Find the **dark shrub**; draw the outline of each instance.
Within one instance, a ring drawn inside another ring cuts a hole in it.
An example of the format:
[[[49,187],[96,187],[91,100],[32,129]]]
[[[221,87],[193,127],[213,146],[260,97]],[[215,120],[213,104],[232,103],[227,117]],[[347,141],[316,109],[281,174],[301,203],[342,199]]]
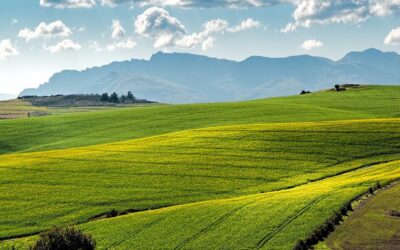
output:
[[[346,89],[344,86],[337,84],[334,86],[336,91],[345,91]]]
[[[389,214],[391,215],[389,216],[396,217],[400,217],[400,211],[393,210],[392,211],[391,210]]]
[[[346,207],[342,207],[340,210],[340,213],[343,215],[347,215],[348,213],[348,211]]]
[[[368,191],[369,191],[370,194],[374,194],[374,188],[370,187]]]
[[[308,247],[304,241],[303,240],[299,240],[299,242],[298,240],[294,248],[292,249],[297,250],[307,250],[308,248]]]
[[[94,239],[90,235],[86,234],[79,230],[71,227],[66,228],[54,228],[46,232],[40,234],[40,237],[31,250],[91,250],[95,249],[96,244]]]
[[[113,210],[107,213],[106,216],[107,218],[116,217],[118,215],[118,211],[114,209]]]
[[[348,202],[346,205],[347,212],[348,211],[353,211],[353,209],[351,203],[352,202]]]
[[[310,91],[302,90],[300,94],[301,95],[312,93]]]

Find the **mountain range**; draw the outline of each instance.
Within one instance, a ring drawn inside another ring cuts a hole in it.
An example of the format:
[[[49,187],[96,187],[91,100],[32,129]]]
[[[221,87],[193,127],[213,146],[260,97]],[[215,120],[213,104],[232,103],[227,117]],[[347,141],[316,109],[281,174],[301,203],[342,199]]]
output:
[[[306,55],[294,56],[282,58],[272,58],[256,56],[250,57],[240,62],[184,53],[156,53],[148,60],[133,59],[128,61],[116,62],[103,66],[90,68],[82,71],[66,70],[55,74],[45,83],[34,89],[26,89],[20,95],[89,94],[116,92],[120,94],[132,91],[137,97],[165,103],[184,103],[230,101],[245,100],[266,97],[296,94],[303,90],[313,91],[331,87],[336,84],[349,83],[376,84],[400,84],[400,55],[394,52],[385,52],[375,49],[369,49],[361,52],[350,52],[341,59],[336,61],[325,58]]]

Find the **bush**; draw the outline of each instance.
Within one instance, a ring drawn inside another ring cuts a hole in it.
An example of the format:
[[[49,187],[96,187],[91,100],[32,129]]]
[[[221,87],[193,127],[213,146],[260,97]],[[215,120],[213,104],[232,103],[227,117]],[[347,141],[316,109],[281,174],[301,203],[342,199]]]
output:
[[[300,94],[301,95],[312,93],[310,91],[302,90]]]
[[[118,215],[118,211],[114,209],[112,210],[106,214],[106,217],[109,218],[116,217]]]
[[[32,250],[91,250],[95,249],[96,244],[94,239],[90,235],[86,234],[79,230],[71,227],[66,228],[54,228],[46,232],[40,234],[40,238],[39,239],[32,248]]]
[[[299,240],[296,244],[294,248],[292,249],[297,250],[307,250],[308,248],[307,244],[302,240]]]

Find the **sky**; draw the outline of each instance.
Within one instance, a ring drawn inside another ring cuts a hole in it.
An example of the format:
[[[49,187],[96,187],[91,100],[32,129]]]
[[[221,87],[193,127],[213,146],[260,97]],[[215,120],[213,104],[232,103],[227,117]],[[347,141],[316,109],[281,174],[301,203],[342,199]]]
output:
[[[282,57],[307,54],[338,60],[350,51],[360,51],[371,48],[400,53],[400,0],[12,0],[11,0],[0,0],[0,93],[18,94],[25,88],[35,87],[47,81],[54,73],[67,69],[82,70],[89,67],[99,66],[116,61],[135,59],[148,59],[157,51],[191,53],[240,61],[250,56]]]

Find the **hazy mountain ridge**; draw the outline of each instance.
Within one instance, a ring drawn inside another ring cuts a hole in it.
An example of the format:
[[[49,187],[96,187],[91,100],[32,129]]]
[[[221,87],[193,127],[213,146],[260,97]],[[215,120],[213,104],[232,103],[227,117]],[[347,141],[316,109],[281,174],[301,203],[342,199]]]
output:
[[[100,67],[91,68],[81,71],[66,70],[52,76],[48,82],[43,84],[36,89],[26,89],[20,95],[84,94],[110,92],[126,93],[130,89],[138,97],[161,102],[174,103],[181,103],[241,100],[273,96],[296,94],[303,90],[315,90],[330,87],[337,83],[400,84],[400,55],[394,52],[384,52],[374,49],[369,49],[362,52],[350,52],[337,62],[326,58],[305,55],[280,58],[273,58],[254,56],[240,62],[183,53],[156,53],[148,60],[134,60],[113,63]]]

